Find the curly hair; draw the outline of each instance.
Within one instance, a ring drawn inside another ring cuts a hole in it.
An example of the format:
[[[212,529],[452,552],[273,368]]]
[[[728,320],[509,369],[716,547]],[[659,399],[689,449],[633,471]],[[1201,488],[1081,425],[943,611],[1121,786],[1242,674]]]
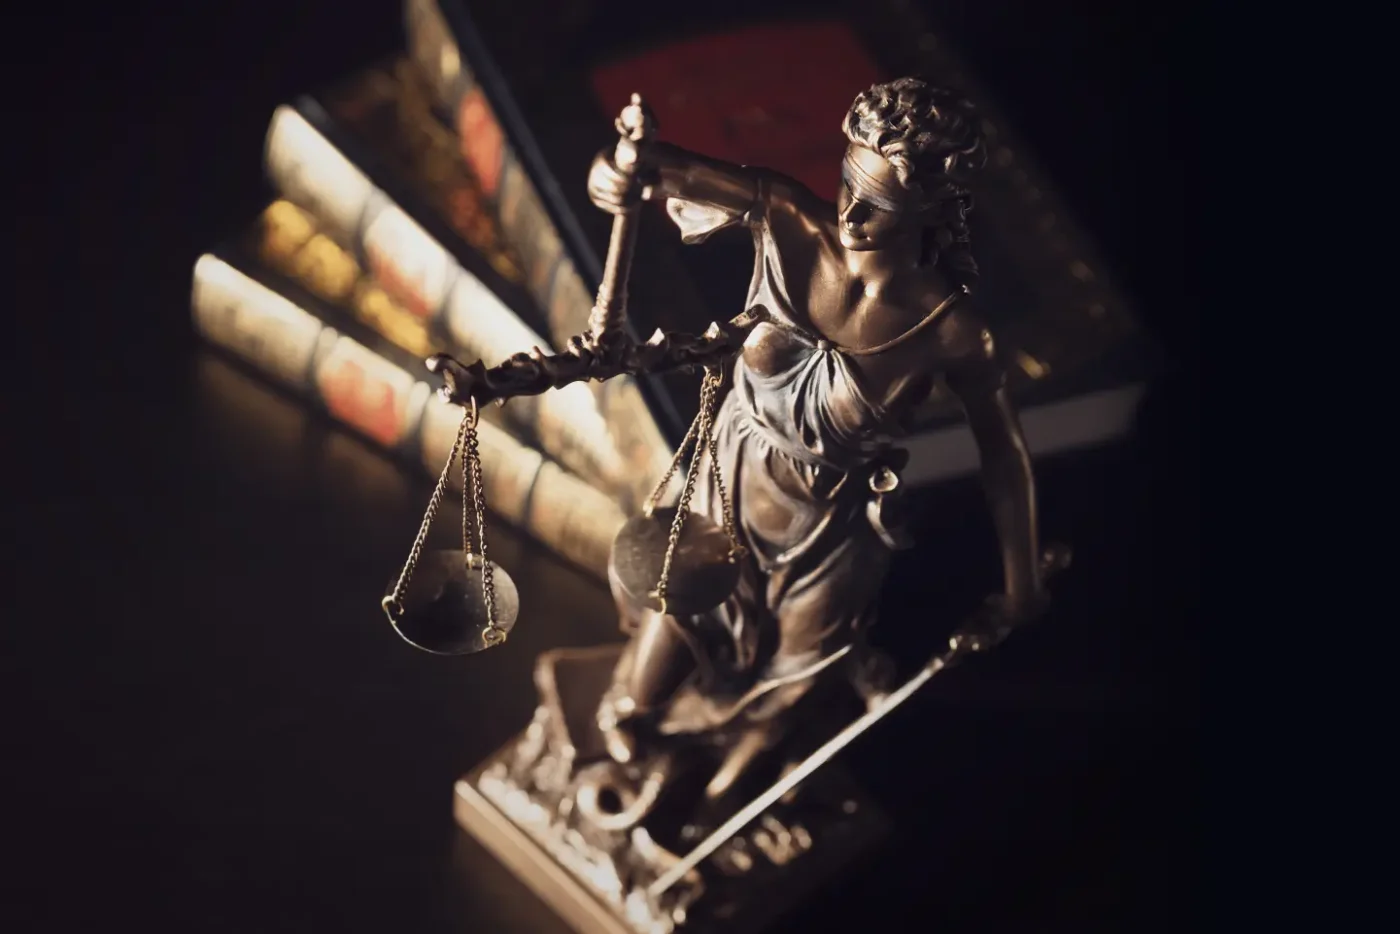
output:
[[[986,146],[976,108],[960,94],[916,78],[904,78],[874,86],[858,95],[847,114],[842,128],[850,141],[879,153],[891,163],[900,184],[918,196],[928,220],[925,241],[925,261],[932,264],[945,260],[947,269],[963,284],[971,285],[979,273],[971,249],[967,215],[973,208],[973,197],[966,178],[986,163]]]

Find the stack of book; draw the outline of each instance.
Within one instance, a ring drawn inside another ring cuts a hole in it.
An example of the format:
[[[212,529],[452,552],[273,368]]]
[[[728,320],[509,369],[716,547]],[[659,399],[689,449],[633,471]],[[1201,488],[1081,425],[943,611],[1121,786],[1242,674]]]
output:
[[[855,94],[876,81],[914,73],[960,87],[981,107],[992,152],[974,215],[974,241],[985,275],[979,297],[1008,352],[1028,443],[1037,457],[1109,442],[1130,430],[1148,369],[1148,351],[1134,316],[1022,145],[938,34],[901,0],[712,3],[695,22],[684,12],[640,22],[587,3],[525,0],[476,11],[463,0],[405,0],[406,53],[277,108],[266,136],[265,169],[277,193],[249,229],[197,260],[192,301],[195,326],[207,340],[405,465],[436,475],[453,442],[461,411],[440,400],[422,360],[437,351],[491,364],[530,348],[557,349],[585,330],[606,249],[610,218],[587,203],[584,182],[591,156],[616,140],[612,120],[634,91],[643,94],[658,116],[663,139],[739,163],[767,165],[834,195],[844,143],[839,123]],[[576,385],[486,408],[479,436],[487,501],[493,511],[576,565],[603,577],[613,535],[660,479],[696,407],[697,374]],[[747,236],[685,248],[660,210],[646,215],[630,287],[631,327],[643,337],[656,328],[698,332],[741,311],[753,259]],[[977,452],[952,400],[936,391],[911,438],[907,483],[929,486],[976,472]]]

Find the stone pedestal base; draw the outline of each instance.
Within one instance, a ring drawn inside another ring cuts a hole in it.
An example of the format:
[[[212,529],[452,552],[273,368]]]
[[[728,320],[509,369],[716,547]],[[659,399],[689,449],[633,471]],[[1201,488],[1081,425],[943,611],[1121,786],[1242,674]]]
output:
[[[653,765],[618,771],[618,785],[598,778],[620,769],[601,752],[592,718],[618,650],[613,648],[551,652],[541,658],[536,677],[542,701],[534,723],[513,742],[456,784],[456,820],[580,934],[759,934],[871,850],[890,825],[837,764],[832,762],[750,824],[663,895],[647,898],[647,887],[743,805],[742,799],[707,815],[691,814],[664,791],[648,815],[636,823],[610,819],[646,797],[645,785],[658,773]],[[611,813],[601,803],[615,786],[624,790]]]

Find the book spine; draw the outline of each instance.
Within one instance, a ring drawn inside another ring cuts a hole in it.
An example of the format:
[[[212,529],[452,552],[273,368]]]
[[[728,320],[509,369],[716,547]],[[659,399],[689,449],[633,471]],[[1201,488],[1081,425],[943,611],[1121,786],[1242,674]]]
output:
[[[356,260],[354,256],[325,233],[313,216],[285,199],[279,199],[270,204],[259,217],[247,242],[247,251],[266,267],[295,282],[316,298],[343,310],[407,353],[422,359],[446,349],[423,320],[390,296]]]
[[[418,316],[414,315],[393,298],[367,273],[350,253],[323,232],[315,218],[288,201],[280,199],[270,203],[241,243],[242,249],[262,267],[272,271],[366,328],[407,356],[420,360],[447,349]],[[517,401],[505,406],[486,406],[480,416],[514,435],[520,435],[522,423],[532,422],[532,412],[520,413]],[[411,369],[412,361],[400,364]]]
[[[359,257],[385,292],[436,330],[469,359],[479,358],[491,366],[518,352],[549,346],[433,238],[293,108],[284,106],[275,112],[268,135],[265,158],[268,173],[284,198],[316,217],[328,236]],[[641,502],[634,472],[612,443],[606,419],[589,387],[575,384],[534,397],[514,400],[506,407],[515,423],[538,439],[543,451],[631,508]]]
[[[427,78],[440,107],[453,116],[462,155],[494,209],[501,228],[519,253],[527,288],[545,314],[550,332],[558,344],[585,331],[594,300],[584,277],[568,253],[546,209],[538,187],[517,157],[435,3],[430,0],[406,0],[406,24],[411,58]],[[673,452],[635,380],[617,377],[596,388],[617,445],[636,479],[641,502],[669,466]]]
[[[545,313],[551,335],[561,344],[567,337],[585,332],[593,300],[585,279],[565,251],[562,240],[549,217],[536,184],[519,161],[436,4],[429,0],[406,0],[406,15],[410,57],[423,73],[440,108],[451,116],[461,155],[474,174],[481,189],[494,208],[502,228],[520,255],[528,287]]]
[[[336,123],[352,134],[356,143],[388,165],[413,185],[416,192],[453,232],[488,261],[507,282],[523,286],[524,276],[514,249],[504,240],[474,174],[464,163],[453,132],[438,119],[430,91],[418,68],[405,59],[401,58],[362,73],[344,85],[317,97]]]
[[[1119,387],[1084,394],[1069,399],[1026,407],[1018,415],[1029,453],[1038,462],[1046,458],[1098,447],[1129,435],[1134,429],[1138,409],[1146,390],[1144,383],[1131,383]],[[909,453],[909,460],[901,474],[901,480],[912,488],[927,487],[976,475],[980,470],[980,451],[971,430],[966,424],[947,422],[942,427],[925,430],[899,443]]]
[[[337,330],[215,255],[204,255],[196,263],[191,306],[196,329],[207,340],[248,363],[270,381],[294,393],[387,452],[437,475],[451,450],[463,410],[440,399],[427,384]],[[601,579],[606,577],[611,542],[626,518],[615,502],[485,420],[478,433],[486,502],[494,514],[527,531],[556,553]],[[453,471],[453,484],[460,492],[460,471]]]
[[[404,311],[391,305],[370,308],[376,313],[372,318],[362,313],[364,306],[347,308],[345,303],[333,300],[346,291],[345,267],[337,262],[339,249],[322,235],[314,235],[297,250],[288,249],[298,242],[297,224],[285,222],[306,217],[285,201],[273,202],[247,234],[217,252],[220,259],[263,288],[317,318],[321,323],[407,374],[417,373],[421,357],[405,350],[402,344],[385,336],[385,322],[403,322]],[[491,406],[483,410],[480,417],[515,438],[514,434],[497,407]],[[290,207],[290,211],[279,211],[278,207]],[[407,331],[396,335],[401,341]],[[391,316],[384,311],[399,312]]]

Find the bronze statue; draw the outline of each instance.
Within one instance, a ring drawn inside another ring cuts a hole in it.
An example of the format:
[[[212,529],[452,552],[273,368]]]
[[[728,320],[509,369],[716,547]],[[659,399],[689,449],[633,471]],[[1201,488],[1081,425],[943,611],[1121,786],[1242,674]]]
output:
[[[624,141],[596,158],[587,182],[593,203],[619,217],[592,328],[559,354],[523,353],[493,368],[435,357],[452,402],[480,404],[588,379],[682,367],[705,367],[709,381],[731,362],[728,390],[713,416],[707,471],[723,477],[723,484],[698,483],[691,506],[714,530],[732,524],[737,584],[704,613],[683,614],[613,584],[629,642],[619,653],[546,659],[539,678],[546,700],[536,726],[496,768],[513,789],[564,818],[593,852],[608,852],[620,877],[673,867],[677,858],[648,823],[667,803],[684,810],[675,827],[709,807],[722,820],[725,800],[768,751],[779,751],[795,720],[832,689],[854,688],[871,705],[889,693],[888,666],[864,645],[891,554],[905,543],[900,514],[898,441],[912,411],[940,381],[959,398],[981,451],[983,475],[1001,545],[1005,586],[982,618],[990,637],[1041,612],[1046,602],[1031,467],[990,331],[976,310],[977,269],[966,216],[973,206],[969,180],[986,157],[979,121],[970,104],[954,93],[908,77],[870,88],[857,96],[842,125],[849,143],[834,204],[778,172],[729,164],[655,141],[639,100],[619,122]],[[739,316],[700,335],[658,334],[643,345],[628,342],[619,326],[639,201],[662,201],[689,245],[736,224],[752,231],[756,259],[746,307]],[[558,665],[594,665],[590,691]],[[667,790],[704,771],[687,796],[668,800]],[[612,672],[605,679],[595,673],[601,659]],[[590,697],[586,716],[574,691]]]

